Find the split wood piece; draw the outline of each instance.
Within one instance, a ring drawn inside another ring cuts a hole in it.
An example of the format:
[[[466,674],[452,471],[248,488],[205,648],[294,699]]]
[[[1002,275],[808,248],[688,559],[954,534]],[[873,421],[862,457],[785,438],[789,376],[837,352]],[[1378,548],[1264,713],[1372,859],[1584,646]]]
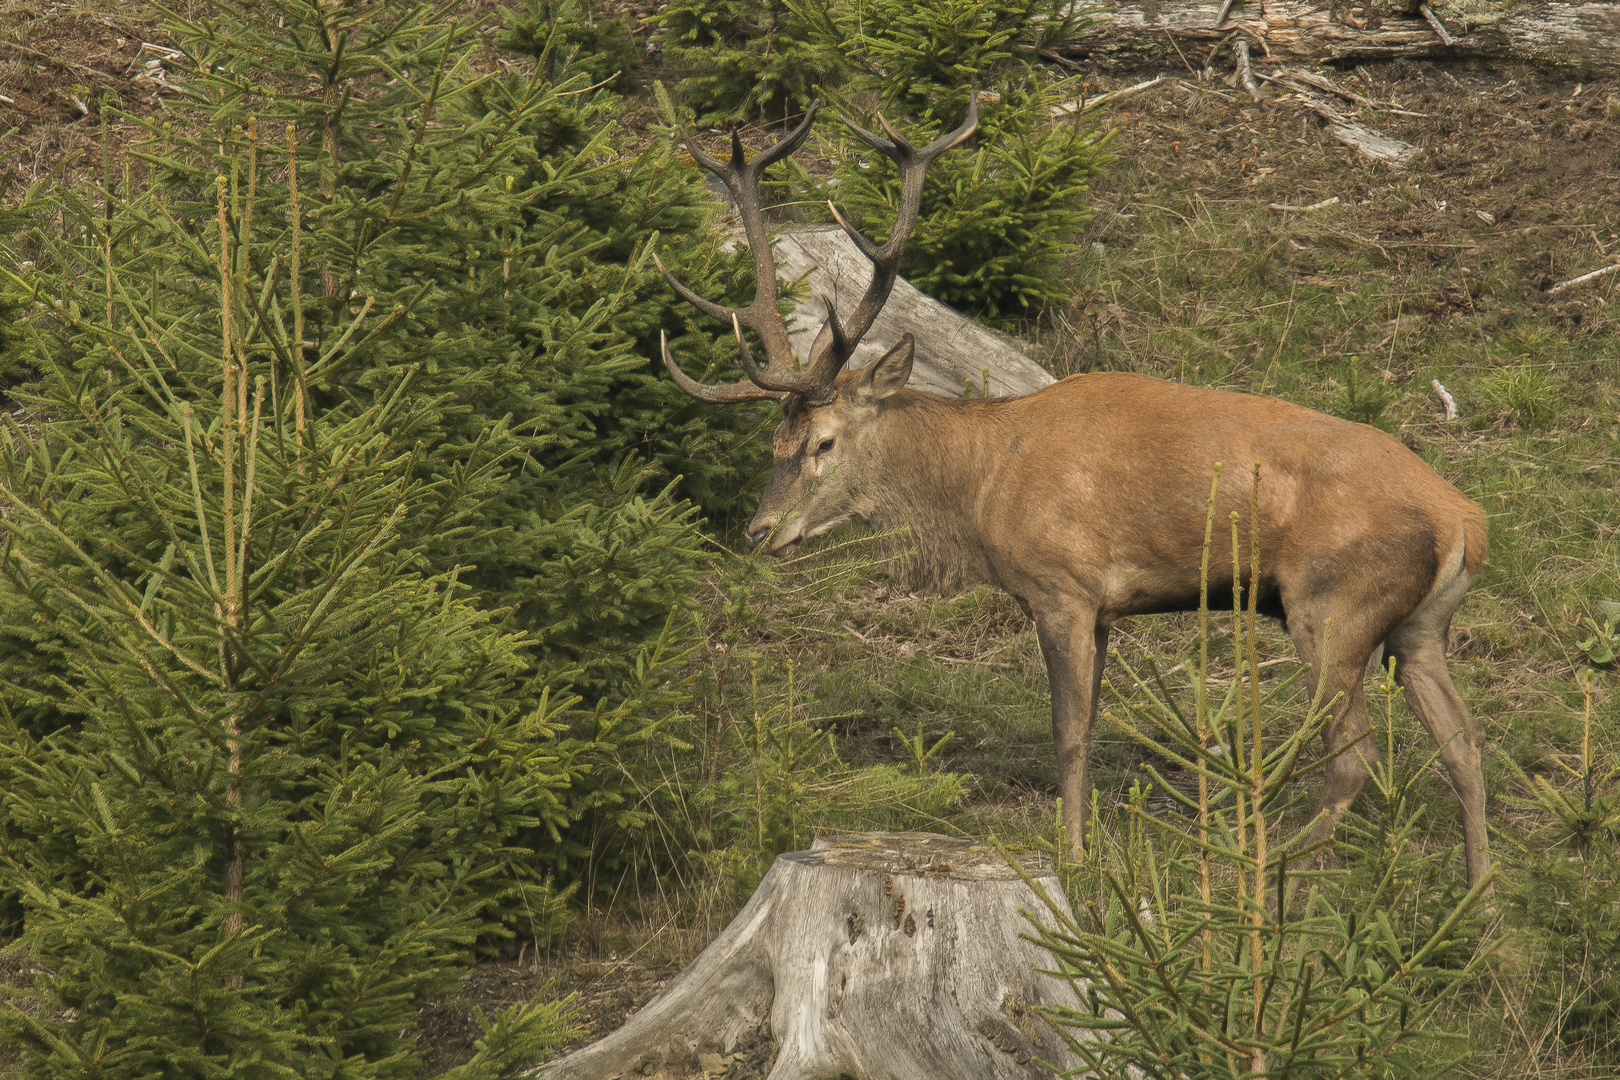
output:
[[[742,912],[663,992],[614,1033],[535,1072],[546,1080],[602,1080],[635,1074],[686,1078],[763,1039],[775,1044],[768,1080],[794,1080],[851,1074],[869,1080],[1034,1080],[1052,1075],[1039,1061],[1065,1068],[1081,1065],[1037,1009],[1047,1004],[1079,1005],[1069,984],[1035,970],[1052,964],[1049,954],[1021,936],[1031,927],[1022,910],[1045,910],[1024,880],[992,847],[926,833],[862,833],[819,840],[811,851],[780,855]],[[1063,893],[1049,866],[1031,859],[1025,869],[1059,903]]]
[[[1014,396],[1030,393],[1054,381],[1053,376],[1023,352],[1017,340],[981,325],[898,279],[883,310],[856,349],[848,367],[861,368],[894,347],[908,332],[916,339],[917,351],[909,386],[948,396],[960,396],[967,382],[980,389],[988,367],[991,396]],[[871,264],[842,230],[835,226],[800,226],[780,230],[772,240],[778,275],[789,280],[806,278],[810,296],[800,302],[788,324],[790,343],[799,362],[807,362],[812,344],[827,320],[826,297],[847,312],[850,297],[860,297],[871,276]]]
[[[1372,160],[1381,161],[1396,168],[1404,168],[1417,152],[1417,147],[1367,127],[1341,113],[1328,101],[1313,94],[1301,91],[1296,93],[1296,97],[1328,122],[1335,138]]]
[[[1247,37],[1240,35],[1234,39],[1234,53],[1239,80],[1256,104],[1263,104],[1266,100],[1255,79],[1250,64],[1250,45]]]
[[[1082,112],[1089,112],[1154,87],[1165,81],[1166,77],[1161,75],[1119,90],[1103,93],[1090,98],[1074,99],[1052,106],[1049,111],[1052,116]]]
[[[1429,5],[1464,34],[1445,45],[1419,11],[1408,17],[1385,17],[1378,26],[1356,25],[1333,0],[1269,0],[1236,6],[1223,26],[1218,24],[1223,0],[1120,0],[1098,17],[1098,29],[1083,42],[1063,51],[1072,58],[1110,59],[1135,66],[1155,57],[1179,66],[1178,46],[1221,41],[1234,30],[1264,41],[1270,60],[1310,59],[1359,60],[1435,57],[1475,57],[1518,61],[1597,73],[1620,71],[1620,4],[1609,1],[1528,3],[1504,12],[1502,5],[1479,3]]]

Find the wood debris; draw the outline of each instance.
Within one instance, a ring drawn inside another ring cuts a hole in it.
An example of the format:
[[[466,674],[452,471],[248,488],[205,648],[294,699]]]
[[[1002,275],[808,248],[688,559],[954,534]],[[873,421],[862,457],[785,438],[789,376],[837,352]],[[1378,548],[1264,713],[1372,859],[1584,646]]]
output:
[[[1105,105],[1152,88],[1166,81],[1166,76],[1161,75],[1152,79],[1118,90],[1097,95],[1093,97],[1076,99],[1060,103],[1051,107],[1050,114],[1054,116],[1092,111]]]
[[[1460,414],[1455,399],[1438,379],[1432,379],[1431,385],[1441,399],[1444,411],[1444,418],[1449,421],[1457,419]]]
[[[1234,40],[1234,51],[1239,81],[1257,104],[1263,104],[1266,100],[1251,70],[1249,52],[1250,48],[1248,38],[1240,35]]]
[[[1300,213],[1316,211],[1337,204],[1341,201],[1339,196],[1333,196],[1310,205],[1295,205],[1270,202],[1269,209],[1275,213]]]
[[[1553,285],[1547,290],[1549,294],[1555,294],[1577,285],[1618,272],[1620,272],[1620,262],[1607,267],[1599,269]]]
[[[1457,42],[1449,33],[1441,21],[1427,3],[1420,3],[1417,7],[1418,12],[1430,25],[1442,44],[1449,47]]]

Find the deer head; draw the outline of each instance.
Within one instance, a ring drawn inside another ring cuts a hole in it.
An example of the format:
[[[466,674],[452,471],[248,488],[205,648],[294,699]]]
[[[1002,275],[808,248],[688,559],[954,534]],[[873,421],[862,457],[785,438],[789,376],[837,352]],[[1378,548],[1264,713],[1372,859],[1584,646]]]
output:
[[[778,143],[749,158],[734,131],[730,162],[722,162],[704,153],[683,130],[682,140],[694,159],[724,182],[734,198],[755,265],[757,282],[754,300],[745,308],[727,308],[700,297],[678,281],[657,261],[658,268],[673,290],[704,313],[732,324],[739,348],[739,362],[748,378],[729,385],[709,386],[688,377],[671,356],[666,337],[660,336],[663,362],[678,385],[695,398],[716,404],[772,399],[780,404],[784,418],[774,437],[772,474],[747,534],[751,545],[771,537],[770,551],[780,551],[864,513],[865,494],[852,465],[862,460],[861,445],[878,420],[883,400],[907,384],[915,348],[910,334],[879,360],[859,370],[845,370],[848,361],[886,303],[896,280],[904,247],[917,220],[928,166],[946,151],[967,139],[977,127],[977,94],[973,94],[962,126],[918,150],[879,115],[887,139],[845,120],[855,135],[897,164],[902,180],[899,209],[889,239],[880,247],[850,225],[830,202],[834,218],[874,267],[871,282],[846,323],[828,300],[828,319],[814,343],[807,369],[798,370],[778,307],[775,268],[758,185],[766,167],[792,154],[807,137],[820,106],[813,103],[798,126]],[[756,333],[766,352],[766,368],[759,368],[742,331]]]

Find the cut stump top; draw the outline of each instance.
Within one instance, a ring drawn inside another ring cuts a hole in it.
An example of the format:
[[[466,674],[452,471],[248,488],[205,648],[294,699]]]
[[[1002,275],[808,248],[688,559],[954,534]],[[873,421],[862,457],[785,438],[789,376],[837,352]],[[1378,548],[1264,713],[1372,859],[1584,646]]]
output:
[[[899,875],[944,877],[965,881],[1002,881],[1019,879],[1022,875],[993,845],[919,831],[907,832],[840,834],[816,838],[811,850],[784,854],[779,858],[807,865],[842,866]],[[1019,851],[1011,852],[1029,878],[1044,879],[1055,877],[1049,861],[1040,855]]]

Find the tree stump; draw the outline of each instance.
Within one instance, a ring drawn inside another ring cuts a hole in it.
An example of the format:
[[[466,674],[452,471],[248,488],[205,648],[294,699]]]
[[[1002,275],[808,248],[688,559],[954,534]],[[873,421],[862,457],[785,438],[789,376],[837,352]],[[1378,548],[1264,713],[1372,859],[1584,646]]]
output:
[[[1070,986],[1035,970],[1052,962],[1045,951],[1020,936],[1029,926],[1022,910],[1045,911],[1035,894],[993,847],[921,832],[856,834],[817,841],[812,850],[780,855],[740,915],[670,985],[614,1034],[536,1071],[547,1080],[594,1080],[641,1075],[673,1077],[754,1071],[778,1080],[848,1075],[870,1080],[1028,1080],[1051,1075],[1038,1061],[1069,1067],[1078,1063],[1037,1011],[1041,1004],[1075,1002]],[[1032,858],[1025,869],[1060,904],[1063,894],[1048,865]]]

